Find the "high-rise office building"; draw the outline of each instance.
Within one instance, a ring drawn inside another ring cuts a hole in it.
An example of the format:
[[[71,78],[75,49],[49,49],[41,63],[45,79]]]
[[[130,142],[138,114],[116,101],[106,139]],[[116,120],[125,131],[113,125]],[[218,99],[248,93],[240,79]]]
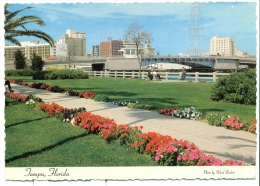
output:
[[[121,40],[107,40],[109,41],[101,42],[100,45],[100,56],[104,57],[113,56],[122,56],[122,53],[119,51],[122,47],[123,49],[123,41]]]
[[[86,56],[86,33],[82,32],[75,31],[70,29],[66,30],[66,34],[61,37],[62,41],[67,44],[67,49],[66,49],[68,53],[70,53],[71,56]]]
[[[235,39],[233,38],[220,38],[219,36],[215,36],[211,38],[210,43],[210,55],[214,55],[229,56],[234,56],[235,48]]]
[[[99,57],[100,55],[99,45],[95,45],[93,46],[92,47],[92,56],[95,57]]]

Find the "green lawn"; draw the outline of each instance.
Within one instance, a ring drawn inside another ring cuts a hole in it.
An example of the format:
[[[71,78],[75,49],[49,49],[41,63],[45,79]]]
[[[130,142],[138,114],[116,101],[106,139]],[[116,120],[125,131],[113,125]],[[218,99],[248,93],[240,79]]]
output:
[[[156,162],[149,157],[148,156],[139,154],[135,151],[119,145],[117,144],[109,144],[98,135],[87,135],[86,130],[82,128],[73,126],[69,123],[64,123],[53,117],[48,116],[43,112],[31,108],[23,103],[19,103],[9,98],[6,98],[5,115],[6,150],[5,155],[6,167],[75,167],[98,166],[157,166]]]
[[[154,106],[157,111],[162,108],[174,107],[176,106],[181,107],[186,107],[193,106],[204,114],[203,120],[205,120],[205,116],[212,113],[223,113],[229,115],[237,115],[242,120],[247,121],[257,117],[255,113],[256,109],[256,105],[244,105],[222,102],[215,102],[210,99],[211,89],[214,83],[195,83],[191,82],[179,83],[158,83],[144,80],[134,79],[110,78],[90,77],[90,79],[80,80],[32,80],[32,77],[17,77],[7,76],[13,79],[22,79],[30,84],[33,82],[44,82],[50,85],[58,85],[63,88],[68,88],[79,91],[92,91],[98,94],[107,94],[112,101],[131,100],[136,100],[142,103]]]

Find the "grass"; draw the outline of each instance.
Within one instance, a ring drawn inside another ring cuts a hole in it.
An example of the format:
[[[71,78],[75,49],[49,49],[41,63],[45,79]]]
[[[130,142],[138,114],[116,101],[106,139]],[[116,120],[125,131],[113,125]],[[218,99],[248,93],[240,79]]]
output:
[[[53,117],[48,116],[43,112],[31,108],[24,103],[20,103],[9,98],[6,98],[5,115],[6,150],[5,155],[6,167],[76,167],[99,166],[157,166],[156,162],[149,157],[145,155],[138,154],[133,150],[117,144],[109,144],[103,140],[101,136],[95,135],[88,135],[86,131],[82,128],[73,126],[68,123],[64,123]]]
[[[202,121],[206,121],[206,116],[212,113],[217,113],[229,115],[236,115],[243,121],[249,121],[254,118],[256,118],[256,105],[242,105],[233,103],[221,102],[215,102],[210,99],[211,89],[214,83],[195,83],[191,82],[169,83],[159,83],[136,79],[108,78],[90,77],[90,79],[80,80],[32,80],[32,77],[21,77],[7,76],[13,79],[22,79],[30,84],[33,82],[43,82],[52,85],[58,85],[63,88],[68,88],[79,91],[92,91],[98,94],[105,94],[113,101],[120,101],[125,100],[127,101],[136,100],[142,103],[153,106],[158,111],[162,108],[168,108],[177,106],[181,108],[186,107],[193,106],[203,113]]]

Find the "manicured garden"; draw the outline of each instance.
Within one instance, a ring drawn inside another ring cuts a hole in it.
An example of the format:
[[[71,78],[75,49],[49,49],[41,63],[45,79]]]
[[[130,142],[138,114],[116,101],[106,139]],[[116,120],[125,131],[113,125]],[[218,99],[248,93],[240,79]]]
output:
[[[242,89],[235,90],[241,92],[228,97],[222,97],[222,93],[233,90],[224,90],[220,83],[225,84],[232,83],[229,78],[220,80],[216,83],[194,83],[190,82],[182,83],[156,83],[137,79],[103,78],[92,77],[89,79],[72,79],[60,80],[62,79],[36,81],[30,76],[9,76],[8,79],[13,83],[34,88],[65,94],[69,96],[78,96],[82,98],[109,102],[119,106],[126,106],[130,108],[136,108],[153,110],[168,116],[204,121],[211,125],[225,127],[231,130],[244,130],[249,132],[256,133],[255,105],[254,104],[254,82],[249,80],[247,85],[250,89],[249,94]],[[66,138],[65,140],[54,134],[50,139],[52,144],[48,144],[48,138],[45,142],[41,137],[27,147],[26,145],[21,149],[13,149],[14,152],[7,153],[6,163],[12,166],[27,164],[27,160],[41,156],[48,158],[44,153],[59,153],[59,150],[64,151],[63,147],[70,148],[70,142],[80,140],[77,138],[89,138],[84,143],[88,144],[94,134],[99,135],[99,140],[103,138],[110,145],[115,145],[121,148],[125,148],[133,154],[135,149],[141,157],[156,161],[158,165],[175,166],[190,166],[195,165],[199,166],[222,165],[243,165],[243,163],[231,160],[223,161],[210,155],[207,155],[191,142],[176,139],[169,136],[165,136],[154,132],[142,133],[142,127],[131,127],[127,124],[123,125],[116,124],[113,119],[106,118],[87,112],[85,108],[72,109],[64,108],[56,103],[48,104],[40,101],[41,99],[26,95],[6,92],[6,96],[21,102],[26,102],[27,107],[36,112],[40,110],[45,112],[49,116],[55,116],[57,121],[51,122],[51,126],[58,126],[58,123],[67,127],[60,127],[65,133],[69,131],[75,132],[79,131],[84,133],[78,135],[71,133],[72,136],[61,135]],[[38,135],[30,134],[31,131],[38,130],[38,126],[33,130],[25,131],[26,139],[30,136],[37,139]],[[110,166],[125,166],[130,165],[122,159],[122,165],[112,162]],[[11,135],[13,139],[7,141],[13,146],[17,145],[16,137]],[[54,133],[58,131],[60,126],[56,128],[47,127],[42,130],[47,134],[46,130],[50,128]],[[102,166],[102,163],[95,164],[95,160],[91,161],[93,166]],[[74,166],[76,162],[72,161],[64,166]],[[72,124],[75,128],[67,129],[68,123]],[[145,161],[145,165],[153,165],[154,162]],[[95,144],[96,150],[104,149]],[[43,148],[35,147],[43,142]],[[39,117],[32,126],[38,125]],[[47,159],[45,166],[52,165]],[[6,104],[16,106],[17,102]],[[234,103],[230,103],[231,101],[236,102],[243,102],[243,104]],[[86,161],[83,166],[89,166]],[[63,76],[63,73],[59,72],[59,76]],[[21,124],[13,122],[15,126]],[[82,131],[79,127],[86,129]],[[80,159],[85,157],[79,155]],[[24,136],[20,133],[16,135]],[[236,74],[235,78],[239,79]]]
[[[157,164],[151,158],[146,155],[138,154],[132,149],[128,149],[113,143],[109,143],[109,144],[97,135],[89,134],[85,129],[78,127],[73,127],[71,124],[62,122],[61,120],[47,114],[31,107],[25,104],[25,102],[18,102],[17,100],[6,97],[5,117],[6,121],[5,125],[6,141],[6,149],[5,153],[6,167],[50,167],[55,166],[60,167],[107,166],[156,166]]]
[[[63,80],[59,79],[55,80],[33,80],[31,76],[8,76],[8,78],[16,80],[21,79],[33,88],[32,83],[37,82],[38,87],[33,86],[40,89],[42,84],[43,86],[49,85],[48,90],[55,92],[61,92],[67,90],[66,94],[75,96],[83,92],[91,92],[96,95],[96,100],[110,101],[111,103],[128,106],[130,108],[139,108],[153,110],[166,115],[172,115],[175,117],[184,117],[184,114],[176,114],[167,111],[177,108],[184,113],[188,110],[194,110],[190,108],[194,108],[198,111],[195,118],[199,119],[215,126],[222,126],[231,129],[248,131],[250,126],[255,124],[256,118],[256,113],[255,115],[256,105],[232,103],[228,101],[214,101],[211,99],[213,87],[217,83],[195,83],[191,82],[181,83],[156,83],[148,81],[136,79],[106,78],[94,77],[90,77],[90,79],[69,79]],[[229,118],[234,118],[238,118],[236,127],[231,127],[223,123]],[[191,115],[189,112],[186,116]],[[134,103],[138,101],[138,105]]]
[[[32,96],[28,96],[18,93],[6,93],[6,108],[5,113],[11,113],[12,106],[17,105],[23,107],[26,105],[35,112],[38,110],[43,111],[50,116],[55,116],[61,121],[57,122],[52,122],[44,121],[44,125],[39,122],[30,122],[36,120],[40,120],[43,118],[34,119],[16,123],[9,124],[9,118],[15,119],[13,123],[19,119],[6,114],[7,121],[6,124],[6,146],[8,150],[6,150],[6,163],[10,166],[26,166],[30,165],[35,166],[60,166],[64,160],[68,158],[72,161],[65,162],[66,166],[73,166],[80,162],[81,166],[88,166],[87,164],[82,165],[82,162],[86,163],[90,161],[92,166],[104,166],[102,162],[106,163],[102,156],[96,165],[96,160],[89,159],[85,156],[83,148],[86,144],[87,152],[89,149],[94,150],[94,156],[92,152],[90,157],[97,158],[96,152],[99,151],[98,155],[102,154],[106,155],[109,151],[101,146],[94,145],[96,149],[89,148],[91,140],[84,141],[83,137],[96,134],[104,139],[109,145],[113,144],[127,149],[128,153],[133,149],[137,151],[139,155],[143,155],[143,157],[149,157],[160,165],[165,166],[238,166],[244,165],[243,163],[235,160],[228,160],[223,161],[211,155],[207,155],[197,147],[194,143],[159,134],[155,132],[142,133],[142,126],[138,126],[132,127],[128,125],[117,125],[113,119],[107,118],[87,112],[84,108],[74,109],[65,108],[55,103],[47,104],[40,99]],[[122,165],[126,166],[129,160],[127,153],[122,160]],[[22,108],[15,108],[21,115],[26,109]],[[109,162],[108,166],[119,166],[118,163]],[[85,129],[85,133],[78,128],[74,129],[73,126],[78,126]],[[76,143],[79,137],[82,142],[79,147]],[[71,130],[67,130],[68,123],[72,123]],[[62,157],[69,152],[73,154],[64,158]],[[75,151],[70,151],[72,146],[76,145]],[[73,134],[77,129],[80,133],[77,135]],[[13,105],[9,98],[16,100]],[[21,128],[17,130],[13,127],[18,125]],[[74,111],[74,114],[66,114],[66,113]],[[7,129],[12,127],[8,134]],[[22,106],[19,102],[26,103]],[[75,162],[74,153],[77,157]],[[10,111],[6,109],[11,107]],[[114,156],[110,158],[117,159]],[[58,156],[59,160],[55,161]]]

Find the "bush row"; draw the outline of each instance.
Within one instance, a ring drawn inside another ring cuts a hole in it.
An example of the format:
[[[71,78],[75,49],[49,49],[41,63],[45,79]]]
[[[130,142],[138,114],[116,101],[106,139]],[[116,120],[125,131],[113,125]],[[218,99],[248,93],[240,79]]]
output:
[[[16,70],[5,70],[5,76],[33,76],[35,72],[33,70],[29,69],[18,69]]]
[[[41,80],[52,79],[50,80],[59,79],[89,79],[89,75],[83,71],[81,70],[71,70],[68,69],[64,70],[58,70],[44,71],[38,72],[33,75],[33,79],[36,80]]]
[[[60,70],[42,71],[34,71],[30,69],[19,69],[17,70],[6,70],[5,73],[6,76],[32,76],[34,80],[43,80],[52,79],[50,80],[59,79],[89,79],[89,75],[83,71],[81,70],[70,70],[68,69],[64,70]]]

